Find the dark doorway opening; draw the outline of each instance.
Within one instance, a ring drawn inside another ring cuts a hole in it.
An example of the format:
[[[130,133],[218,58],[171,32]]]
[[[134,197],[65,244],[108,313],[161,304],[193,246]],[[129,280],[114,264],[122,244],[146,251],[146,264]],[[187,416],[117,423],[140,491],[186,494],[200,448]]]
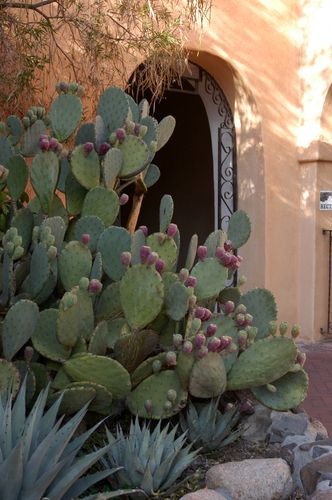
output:
[[[165,115],[173,115],[176,120],[175,130],[170,140],[155,156],[154,163],[160,168],[161,176],[157,183],[149,189],[144,199],[138,225],[147,225],[151,233],[159,230],[159,205],[163,194],[170,194],[173,198],[175,207],[173,221],[179,226],[181,237],[181,243],[179,265],[184,265],[188,244],[193,233],[198,234],[200,244],[203,244],[208,234],[214,230],[215,209],[213,177],[213,161],[209,122],[203,102],[198,94],[189,93],[180,89],[166,91],[161,101],[155,105],[153,115],[159,122]],[[149,100],[149,96],[146,92],[144,96]],[[187,81],[186,87],[191,86]]]

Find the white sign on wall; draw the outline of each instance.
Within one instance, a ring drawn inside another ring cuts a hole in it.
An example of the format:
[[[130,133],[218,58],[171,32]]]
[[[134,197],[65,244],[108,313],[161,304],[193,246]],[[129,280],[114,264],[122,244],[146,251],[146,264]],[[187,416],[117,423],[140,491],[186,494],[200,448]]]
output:
[[[328,210],[332,211],[332,191],[320,191],[320,210]]]

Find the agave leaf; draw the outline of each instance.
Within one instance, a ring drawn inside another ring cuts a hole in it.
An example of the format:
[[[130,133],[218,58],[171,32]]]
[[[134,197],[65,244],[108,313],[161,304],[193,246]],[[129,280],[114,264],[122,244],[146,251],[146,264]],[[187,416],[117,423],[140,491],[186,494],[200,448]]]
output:
[[[34,449],[34,444],[36,443],[39,430],[39,425],[42,414],[45,407],[46,400],[47,396],[47,391],[41,391],[35,403],[26,420],[23,435],[24,448],[23,449],[23,459],[26,463]]]
[[[4,431],[1,437],[1,441],[0,446],[2,450],[4,457],[9,456],[12,450],[12,395],[9,396],[5,409],[4,418],[2,424]]]
[[[45,473],[39,477],[38,481],[34,483],[34,485],[28,490],[23,491],[18,500],[36,500],[36,498],[43,498],[49,486],[60,472],[66,464],[66,460],[62,460],[55,465],[51,468]],[[57,500],[52,498],[48,497],[51,500]]]
[[[77,459],[69,470],[65,470],[63,474],[55,481],[52,487],[48,490],[47,495],[50,500],[56,500],[61,499],[70,488],[77,480],[80,476],[86,472],[88,468],[96,462],[110,449],[110,445],[108,445],[96,451],[83,456]]]
[[[39,439],[43,440],[47,435],[48,434],[50,429],[55,425],[57,414],[62,401],[63,395],[62,393],[61,395],[53,404],[47,411],[43,416],[40,423],[40,428]]]
[[[108,500],[108,499],[117,497],[125,495],[127,496],[140,494],[145,496],[146,497],[147,497],[146,493],[142,490],[138,489],[120,489],[115,491],[106,493],[99,493],[95,495],[91,495],[87,497],[83,497],[82,500]]]
[[[106,419],[103,419],[88,430],[71,441],[67,446],[63,455],[65,457],[69,454],[76,450],[77,451],[82,447],[85,442],[95,431],[104,421]]]
[[[189,449],[190,450],[192,446],[191,444],[180,451],[177,455],[177,460],[171,470],[169,475],[163,485],[163,489],[166,489],[170,487],[182,473],[191,463],[200,450],[196,450],[189,453]]]
[[[114,469],[101,471],[96,472],[96,473],[85,476],[77,481],[73,485],[61,499],[62,500],[70,500],[77,497],[83,493],[90,487],[101,480],[109,476],[121,468]]]
[[[2,462],[0,465],[0,490],[2,494],[2,498],[8,500],[17,500],[20,491],[23,478],[23,442],[20,440],[8,457],[6,461]]]
[[[26,407],[25,409],[26,401],[26,384],[27,378],[25,377],[23,381],[12,410],[12,444],[14,447],[18,440],[21,436],[23,432],[26,418]],[[0,417],[0,421],[2,421],[1,416]]]
[[[148,493],[155,493],[154,486],[154,478],[149,467],[146,467],[146,469],[142,478],[141,477],[141,482],[140,487],[145,491]]]

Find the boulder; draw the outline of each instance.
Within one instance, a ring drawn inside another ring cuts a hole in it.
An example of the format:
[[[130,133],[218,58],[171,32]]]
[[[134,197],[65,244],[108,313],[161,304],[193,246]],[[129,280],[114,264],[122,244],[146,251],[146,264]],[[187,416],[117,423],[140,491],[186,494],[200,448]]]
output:
[[[298,445],[292,450],[293,458],[293,478],[294,484],[304,490],[304,487],[301,478],[301,472],[304,467],[308,464],[316,460],[320,457],[324,455],[332,453],[332,439],[327,439],[325,440],[316,441],[310,442],[305,442],[301,443],[300,440]],[[287,440],[291,438],[288,436]]]
[[[210,489],[204,488],[206,489],[201,489],[191,493],[189,493],[183,496],[180,500],[229,500],[224,496],[220,493],[216,491]]]
[[[288,435],[304,435],[308,429],[309,423],[309,418],[305,412],[298,413],[296,414],[290,411],[286,412],[280,412],[272,411],[271,414],[272,423],[271,424],[267,431],[269,437],[270,443],[282,443]],[[309,439],[311,440],[316,438],[317,432],[315,432],[314,437],[310,435]]]
[[[293,483],[289,466],[283,459],[276,458],[270,459],[254,459],[237,462],[230,462],[217,465],[212,467],[206,474],[206,483],[208,488],[216,489],[227,497],[238,500],[272,500],[287,499],[292,492],[293,488]]]
[[[319,481],[328,480],[332,480],[332,453],[327,453],[316,459],[306,464],[300,471],[300,475],[304,491],[307,496],[311,495],[315,492],[317,485]]]
[[[312,500],[332,500],[332,491],[320,491],[316,493],[315,494],[312,498]]]
[[[255,404],[255,412],[244,421],[246,429],[242,435],[242,438],[248,441],[253,442],[262,442],[266,441],[267,437],[267,432],[272,422],[270,409],[260,404]]]

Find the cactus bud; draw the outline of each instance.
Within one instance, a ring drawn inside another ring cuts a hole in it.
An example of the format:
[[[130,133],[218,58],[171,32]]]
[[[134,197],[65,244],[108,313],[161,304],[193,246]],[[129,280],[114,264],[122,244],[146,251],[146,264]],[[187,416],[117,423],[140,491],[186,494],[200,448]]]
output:
[[[167,236],[170,236],[168,237],[173,238],[177,232],[178,230],[178,228],[176,224],[172,223],[168,226],[167,231]]]
[[[152,401],[150,400],[145,400],[144,405],[145,409],[148,414],[151,414],[153,406]]]
[[[33,347],[29,346],[26,346],[24,350],[24,357],[27,362],[30,362],[32,359],[34,354],[34,350]]]
[[[146,134],[148,130],[148,127],[145,125],[140,125],[139,133],[139,137],[143,139]]]
[[[22,119],[22,123],[25,129],[27,129],[30,125],[30,120],[28,116],[24,116]]]
[[[115,132],[117,140],[122,143],[126,136],[126,132],[124,128],[118,128]]]
[[[196,349],[199,349],[205,344],[206,340],[206,339],[205,335],[201,332],[200,332],[198,333],[197,333],[194,340],[194,344]]]
[[[198,359],[201,359],[205,357],[208,353],[208,348],[206,346],[202,346],[199,350],[196,351],[196,356],[197,354]]]
[[[90,235],[88,233],[84,233],[83,235],[82,233],[81,241],[84,245],[88,245],[88,244],[90,240]]]
[[[91,279],[89,284],[89,288],[88,289],[90,293],[94,295],[98,295],[101,292],[102,288],[102,284],[99,280],[95,279]]]
[[[146,238],[148,235],[148,230],[147,226],[143,225],[139,227],[139,230],[141,230]]]
[[[227,336],[223,336],[221,337],[220,338],[220,343],[219,347],[218,352],[220,352],[226,349],[228,349],[228,352],[231,352],[232,338],[233,337]],[[237,347],[234,343],[235,350],[232,352],[237,352]]]
[[[38,226],[34,226],[32,233],[32,238],[33,242],[37,242],[40,236],[40,227]]]
[[[22,237],[18,235],[14,237],[13,240],[12,240],[16,248],[17,245],[18,246],[22,245]]]
[[[202,245],[198,247],[197,252],[198,259],[202,261],[206,258],[207,252],[207,247]]]
[[[175,352],[173,351],[168,351],[166,354],[166,359],[165,357],[166,365],[169,366],[176,366],[177,362],[177,357]]]
[[[7,254],[11,257],[13,255],[15,248],[14,243],[10,241],[8,241],[5,246],[5,250]]]
[[[183,342],[183,338],[181,334],[174,334],[173,337],[173,345],[178,348],[179,346],[180,348]]]
[[[140,259],[142,264],[145,264],[151,252],[151,248],[149,246],[143,245],[140,249]]]
[[[163,271],[165,267],[165,263],[162,259],[158,259],[155,265],[156,270],[161,274]]]
[[[298,324],[294,324],[291,330],[291,335],[293,339],[297,338],[300,334],[300,326]]]
[[[197,301],[197,297],[195,295],[191,295],[189,298],[189,308],[192,309],[196,306]],[[192,287],[188,287],[188,288],[192,288],[193,289]]]
[[[195,313],[195,317],[202,320],[202,319],[204,316],[205,312],[205,308],[204,308],[200,306],[198,306],[197,308],[196,306]]]
[[[152,364],[152,369],[154,374],[158,374],[161,370],[162,368],[162,364],[160,360],[154,360]]]
[[[229,252],[233,250],[232,241],[230,240],[226,240],[224,244],[224,248],[226,252]]]
[[[114,146],[117,140],[115,132],[111,133],[109,137],[109,141],[112,146]]]
[[[247,281],[247,280],[246,276],[242,275],[239,279],[238,282],[238,286],[243,286]]]
[[[268,331],[270,335],[275,336],[277,332],[277,322],[275,321],[270,321],[268,327]]]
[[[167,399],[172,402],[175,402],[177,397],[177,392],[173,389],[169,389],[167,392]]]
[[[239,347],[244,348],[246,346],[248,335],[246,331],[244,330],[240,330],[238,334],[238,343]]]
[[[59,85],[59,87],[60,91],[65,92],[69,91],[68,90],[68,84],[64,82],[60,82]]]
[[[110,148],[110,144],[105,142],[105,143],[100,144],[98,151],[99,156],[103,156],[107,153]]]
[[[236,307],[235,311],[236,315],[237,313],[246,314],[247,312],[247,308],[244,304],[240,304]]]
[[[247,313],[246,315],[245,313],[245,317],[246,325],[251,325],[253,321],[253,316],[251,314]]]
[[[298,352],[296,360],[296,363],[301,364],[299,365],[303,367],[305,363],[306,359],[306,354],[303,352]]]
[[[207,337],[211,337],[216,333],[217,329],[218,328],[216,324],[210,323],[212,324],[209,324],[206,331],[206,335]]]
[[[228,301],[222,305],[222,308],[225,315],[228,315],[234,312],[235,306],[234,302],[230,301]]]
[[[294,363],[294,364],[289,370],[289,372],[294,373],[296,373],[302,370],[302,367],[300,363]]]
[[[244,314],[239,313],[239,314],[236,315],[235,319],[237,326],[246,326],[246,319]]]
[[[158,254],[155,252],[151,252],[148,256],[146,260],[146,264],[149,266],[151,265],[155,265],[158,260]]]
[[[139,136],[140,132],[140,124],[136,123],[134,127],[133,133],[135,134],[133,135]]]
[[[217,352],[219,349],[221,344],[221,340],[220,339],[216,337],[213,337],[209,339],[208,344],[208,351],[211,352]]]
[[[201,322],[202,323],[200,319],[198,318],[193,318],[192,323],[192,328],[191,328],[193,333],[199,332],[197,331],[200,330],[201,326]]]
[[[179,279],[183,282],[185,283],[187,279],[189,276],[189,270],[185,268],[182,268],[179,272]],[[188,286],[187,284],[186,286]]]
[[[188,353],[186,354],[190,354],[191,353],[193,349],[193,345],[191,341],[186,340],[183,344],[182,346],[183,352]]]
[[[89,155],[92,151],[94,148],[94,144],[90,142],[88,142],[84,144],[83,148],[85,155]]]
[[[53,245],[52,245],[48,248],[47,253],[48,257],[50,260],[54,260],[57,256],[57,247],[56,247]]]
[[[131,262],[132,256],[130,252],[129,252],[126,251],[121,253],[121,262],[124,267],[128,268],[130,266]]]
[[[77,302],[77,297],[75,294],[70,292],[66,292],[63,297],[62,300],[63,305],[65,310],[70,308],[76,304]]]
[[[257,327],[250,326],[247,331],[248,333],[248,340],[251,342],[253,342],[255,339],[258,333],[258,331]]]
[[[228,348],[228,353],[232,354],[233,353],[237,352],[238,350],[238,346],[234,343],[231,341]]]
[[[288,327],[288,323],[286,322],[281,322],[279,326],[279,332],[281,336],[285,336],[287,332]]]
[[[85,277],[82,277],[79,281],[79,288],[84,291],[85,289],[86,291],[89,287],[89,282],[90,284],[89,278]]]
[[[229,402],[225,405],[225,412],[227,412],[233,409],[234,408],[234,404]]]
[[[13,253],[12,258],[14,260],[20,259],[23,255],[24,253],[24,248],[21,246],[16,246]]]
[[[151,141],[149,145],[149,148],[152,153],[155,153],[157,150],[157,145],[158,147],[157,141]]]
[[[240,403],[239,409],[240,413],[246,414],[249,415],[253,414],[255,411],[255,409],[251,401],[250,400],[246,400]]]
[[[167,412],[171,411],[173,406],[172,402],[168,400],[164,403],[164,410]]]
[[[277,390],[276,386],[275,386],[272,384],[266,384],[266,386],[265,386],[268,391],[273,393],[277,392]]]

